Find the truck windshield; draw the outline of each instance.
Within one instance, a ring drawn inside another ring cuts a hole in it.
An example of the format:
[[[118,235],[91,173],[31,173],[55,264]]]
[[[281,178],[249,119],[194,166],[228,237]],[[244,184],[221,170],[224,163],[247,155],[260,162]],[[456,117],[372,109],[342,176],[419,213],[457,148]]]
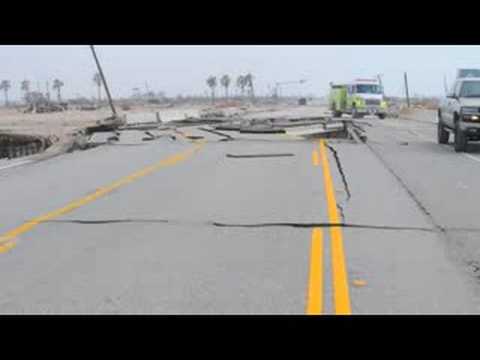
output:
[[[480,77],[480,69],[460,69],[459,71],[458,69],[457,76],[458,78],[475,77]]]
[[[375,94],[382,94],[382,90],[380,86],[379,85],[369,84],[359,84],[355,86],[355,91],[356,93]]]
[[[463,97],[480,97],[480,81],[465,81],[462,86],[460,96]]]

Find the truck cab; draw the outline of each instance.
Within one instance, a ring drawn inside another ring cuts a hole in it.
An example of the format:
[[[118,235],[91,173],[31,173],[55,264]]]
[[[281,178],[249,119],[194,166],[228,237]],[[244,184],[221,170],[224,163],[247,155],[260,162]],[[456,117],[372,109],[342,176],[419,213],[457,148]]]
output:
[[[330,109],[334,112],[334,116],[339,117],[344,113],[351,114],[353,118],[360,118],[366,115],[375,115],[382,119],[385,118],[387,111],[387,104],[384,97],[383,88],[377,79],[355,79],[352,83],[339,85],[335,85],[331,83],[330,104]]]

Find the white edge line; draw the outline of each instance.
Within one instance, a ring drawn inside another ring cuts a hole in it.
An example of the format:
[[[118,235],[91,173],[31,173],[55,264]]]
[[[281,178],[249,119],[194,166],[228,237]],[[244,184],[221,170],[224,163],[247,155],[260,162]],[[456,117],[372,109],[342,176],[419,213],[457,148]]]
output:
[[[464,156],[469,158],[475,161],[480,162],[480,158],[478,158],[470,154],[467,154],[463,153]]]
[[[431,142],[436,143],[430,139],[428,139],[424,136],[420,134],[414,130],[409,130],[413,133],[416,134],[419,138],[429,142]],[[477,157],[470,154],[463,153],[462,155],[471,159],[472,160],[477,161],[475,162],[480,162],[480,158]]]
[[[0,170],[2,170],[15,167],[29,163],[30,163],[34,160],[27,160],[25,161],[19,162],[12,164],[1,167],[0,166]]]

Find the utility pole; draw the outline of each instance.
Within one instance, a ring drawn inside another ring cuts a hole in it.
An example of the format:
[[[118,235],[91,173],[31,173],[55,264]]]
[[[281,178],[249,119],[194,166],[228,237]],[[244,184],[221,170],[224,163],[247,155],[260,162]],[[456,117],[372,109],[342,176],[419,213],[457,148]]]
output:
[[[380,87],[382,90],[383,92],[383,87],[382,78],[383,74],[378,74],[377,76],[379,83]]]
[[[444,75],[444,86],[445,94],[448,94],[448,90],[447,81],[446,75]]]
[[[50,96],[49,87],[49,83],[50,82],[46,81],[46,97],[48,102],[50,102]]]
[[[404,74],[405,88],[406,93],[407,107],[410,107],[410,103],[409,94],[408,86],[407,73],[405,72]]]
[[[98,71],[100,75],[105,89],[108,97],[109,103],[110,106],[114,116],[117,116],[117,114],[114,106],[113,103],[110,92],[103,73],[101,66],[99,62],[93,45],[90,45],[91,50],[95,61],[97,66]]]

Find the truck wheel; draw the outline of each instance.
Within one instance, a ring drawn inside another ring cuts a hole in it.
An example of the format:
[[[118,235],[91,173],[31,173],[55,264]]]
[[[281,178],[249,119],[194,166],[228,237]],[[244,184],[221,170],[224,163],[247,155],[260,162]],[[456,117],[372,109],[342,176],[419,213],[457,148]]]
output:
[[[352,113],[352,118],[354,119],[358,119],[359,117],[359,115],[356,108],[354,107],[353,106]]]
[[[449,133],[445,128],[442,122],[440,117],[439,116],[437,127],[437,140],[439,144],[448,144],[449,138]]]
[[[466,151],[467,143],[467,139],[465,133],[457,126],[455,133],[454,148],[456,152],[462,152]]]
[[[379,114],[377,115],[379,119],[385,119],[386,115],[387,114]]]
[[[334,103],[331,107],[331,110],[333,114],[333,117],[340,117],[342,116],[342,112],[337,110],[335,105]]]

